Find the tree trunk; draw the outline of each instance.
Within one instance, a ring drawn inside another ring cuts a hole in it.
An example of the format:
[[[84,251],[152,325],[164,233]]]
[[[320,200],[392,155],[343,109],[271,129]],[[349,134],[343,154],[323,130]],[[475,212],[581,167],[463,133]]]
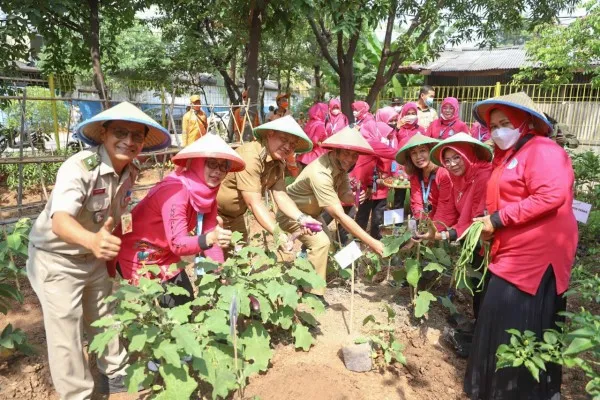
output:
[[[226,70],[222,69],[217,70],[223,78],[226,91],[230,101],[233,104],[238,104],[241,100],[241,94],[238,87],[233,80],[229,75]]]
[[[340,99],[342,108],[342,112],[347,116],[350,123],[354,123],[354,118],[351,106],[354,101],[354,87],[353,64],[349,62],[349,64],[342,66],[339,77],[340,79]]]
[[[237,86],[237,48],[234,52],[230,62],[230,68],[229,75],[233,81],[236,86]]]
[[[101,64],[100,41],[99,37],[100,33],[99,14],[99,0],[88,0],[88,4],[90,11],[90,30],[88,38],[88,43],[90,51],[92,64],[93,76],[93,81],[103,105],[104,109],[108,109],[110,106],[102,69]]]
[[[315,90],[315,94],[314,96],[315,102],[321,102],[323,99],[323,97],[321,85],[321,72],[320,65],[315,63],[314,68],[314,72]]]
[[[285,93],[290,93],[291,75],[291,69],[287,71],[286,80]]]
[[[250,27],[247,57],[247,64],[245,78],[245,82],[247,87],[251,105],[249,109],[250,120],[254,119],[258,112],[257,107],[259,91],[258,72],[258,60],[261,37],[262,29],[262,14],[268,2],[266,1],[263,2],[253,1],[250,8]]]

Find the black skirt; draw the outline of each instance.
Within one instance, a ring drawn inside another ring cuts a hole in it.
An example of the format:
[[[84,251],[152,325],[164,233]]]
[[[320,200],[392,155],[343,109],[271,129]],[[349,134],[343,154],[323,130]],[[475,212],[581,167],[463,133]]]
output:
[[[541,338],[545,329],[557,329],[556,322],[565,320],[557,314],[566,309],[566,299],[556,294],[556,282],[551,264],[545,273],[535,296],[525,293],[509,282],[493,274],[487,286],[477,321],[465,377],[464,390],[468,397],[473,400],[551,400],[560,399],[560,390],[562,375],[562,367],[553,363],[546,363],[547,372],[540,371],[540,383],[536,382],[525,367],[505,368],[496,371],[496,351],[499,345],[508,344],[511,335],[505,331],[512,328],[520,331],[529,330]]]

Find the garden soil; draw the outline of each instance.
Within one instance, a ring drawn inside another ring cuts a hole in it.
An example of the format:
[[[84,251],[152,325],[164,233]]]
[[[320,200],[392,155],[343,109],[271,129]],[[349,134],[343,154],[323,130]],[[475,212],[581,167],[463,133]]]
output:
[[[348,283],[340,280],[330,283],[325,299],[332,305],[318,318],[320,325],[316,332],[316,342],[309,352],[294,349],[293,345],[280,340],[276,345],[271,368],[265,373],[251,378],[244,392],[244,398],[258,397],[264,400],[308,399],[316,400],[467,399],[462,393],[462,381],[467,361],[457,357],[439,336],[446,325],[447,310],[438,304],[433,305],[426,320],[421,322],[411,317],[411,311],[406,307],[409,302],[408,288],[393,288],[385,282],[373,283],[359,279],[356,285],[355,301],[354,334],[349,335],[350,315],[350,289]],[[0,328],[9,323],[25,331],[30,341],[38,350],[38,354],[30,357],[18,356],[0,362],[0,399],[59,400],[52,386],[45,345],[46,339],[40,305],[27,280],[22,278],[21,283],[25,298],[24,304],[18,305],[6,316],[0,314]],[[386,312],[381,308],[385,302],[397,312],[395,323],[397,339],[403,343],[407,365],[396,364],[383,368],[375,367],[371,372],[359,373],[347,371],[343,363],[341,348],[354,338],[369,333],[362,325],[362,320],[371,313],[380,321],[385,321]],[[563,377],[563,394],[565,399],[584,399],[585,377],[581,371],[566,370]],[[121,394],[109,396],[111,400],[123,400],[143,398],[143,394],[134,395]],[[458,295],[458,307],[465,313],[470,309],[469,299]],[[144,171],[140,184],[151,183],[158,178],[150,171]],[[7,205],[6,191],[0,192],[0,204]],[[39,200],[39,193],[33,193],[34,201]],[[439,293],[445,292],[446,287],[439,287]],[[95,363],[90,362],[96,377]],[[240,399],[239,394],[234,394],[231,398]],[[258,229],[253,221],[253,230]],[[145,194],[137,192],[138,197]]]

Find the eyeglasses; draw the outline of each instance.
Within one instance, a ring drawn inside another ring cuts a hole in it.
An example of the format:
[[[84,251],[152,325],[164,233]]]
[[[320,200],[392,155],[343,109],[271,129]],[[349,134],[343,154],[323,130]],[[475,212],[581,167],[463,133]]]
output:
[[[218,169],[222,172],[227,172],[230,170],[231,166],[231,162],[227,160],[223,162],[220,162],[215,159],[207,159],[205,165],[209,168],[214,170]]]
[[[444,159],[444,164],[445,166],[458,165],[461,161],[461,157],[457,155],[453,157],[452,158]]]
[[[114,135],[117,139],[122,140],[126,138],[131,134],[131,138],[133,142],[139,144],[143,143],[146,137],[146,132],[134,131],[128,130],[124,128],[118,127],[114,127],[112,130]]]

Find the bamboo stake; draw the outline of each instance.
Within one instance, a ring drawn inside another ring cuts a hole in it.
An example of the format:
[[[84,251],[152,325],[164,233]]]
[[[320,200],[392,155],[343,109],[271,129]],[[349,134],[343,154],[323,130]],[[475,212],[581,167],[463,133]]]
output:
[[[355,271],[355,263],[353,260],[352,264],[351,277],[351,286],[350,313],[350,317],[349,328],[350,334],[353,334],[354,309],[354,299],[355,285],[354,281]]]

